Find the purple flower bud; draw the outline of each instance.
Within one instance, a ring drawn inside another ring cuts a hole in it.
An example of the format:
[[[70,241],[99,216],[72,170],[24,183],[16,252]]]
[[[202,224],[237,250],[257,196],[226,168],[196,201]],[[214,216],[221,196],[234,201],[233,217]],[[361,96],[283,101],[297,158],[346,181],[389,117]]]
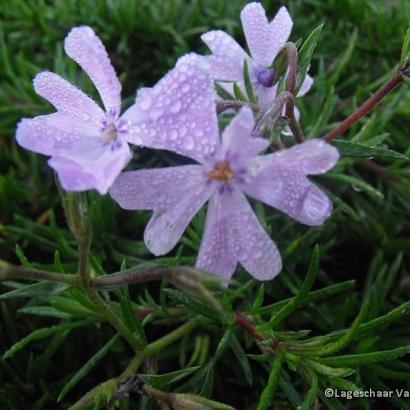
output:
[[[265,87],[271,87],[273,84],[274,79],[275,75],[275,70],[273,69],[269,69],[265,68],[260,71],[257,75],[257,79],[259,83]]]

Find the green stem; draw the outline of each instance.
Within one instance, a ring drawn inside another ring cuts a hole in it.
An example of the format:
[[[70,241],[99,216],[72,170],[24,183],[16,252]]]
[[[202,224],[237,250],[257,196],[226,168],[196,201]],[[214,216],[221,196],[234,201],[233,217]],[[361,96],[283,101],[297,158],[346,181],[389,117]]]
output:
[[[68,410],[77,410],[85,408],[91,404],[98,390],[108,382],[114,382],[119,387],[125,380],[134,375],[145,358],[158,353],[191,331],[198,326],[198,322],[196,318],[193,318],[165,336],[147,345],[143,351],[138,352],[130,362],[125,370],[117,377],[109,380],[97,386],[89,392],[73,405]]]
[[[37,280],[39,281],[44,280],[48,281],[55,282],[65,283],[69,285],[77,285],[81,283],[81,279],[78,275],[68,274],[63,274],[40,270],[28,268],[21,266],[15,266],[8,263],[4,261],[0,261],[0,282],[8,280]]]

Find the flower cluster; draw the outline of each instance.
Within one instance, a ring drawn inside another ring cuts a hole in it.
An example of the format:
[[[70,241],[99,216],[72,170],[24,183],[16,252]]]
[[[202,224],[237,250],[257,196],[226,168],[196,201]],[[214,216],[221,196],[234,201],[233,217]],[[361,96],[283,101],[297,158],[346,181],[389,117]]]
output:
[[[123,209],[153,211],[144,234],[145,244],[154,255],[162,255],[173,249],[196,213],[209,201],[204,233],[196,264],[200,268],[230,278],[239,262],[251,275],[260,280],[271,280],[282,268],[281,258],[276,246],[261,225],[247,200],[247,195],[279,210],[305,225],[321,225],[331,212],[332,205],[328,197],[306,177],[325,172],[334,166],[339,156],[336,149],[320,139],[312,139],[287,149],[265,154],[270,145],[268,139],[255,135],[255,119],[252,110],[244,105],[220,134],[216,106],[218,99],[215,89],[215,81],[220,82],[230,92],[234,82],[244,90],[243,68],[246,61],[252,86],[261,108],[274,103],[278,90],[273,81],[274,69],[270,66],[290,35],[292,20],[283,6],[270,24],[260,3],[250,3],[242,11],[241,18],[251,57],[229,35],[221,31],[211,31],[201,36],[213,53],[206,57],[191,53],[180,58],[173,69],[152,88],[141,88],[133,105],[121,115],[121,86],[101,41],[89,27],[74,27],[65,40],[65,52],[80,65],[96,86],[104,106],[104,110],[82,91],[54,73],[42,72],[34,78],[34,89],[57,109],[55,113],[22,120],[18,126],[16,136],[20,145],[33,151],[50,156],[49,164],[57,173],[62,187],[69,191],[98,190],[102,195],[108,192]],[[129,144],[172,151],[192,159],[196,164],[122,172],[132,156]],[[307,76],[298,95],[306,93],[314,80]]]

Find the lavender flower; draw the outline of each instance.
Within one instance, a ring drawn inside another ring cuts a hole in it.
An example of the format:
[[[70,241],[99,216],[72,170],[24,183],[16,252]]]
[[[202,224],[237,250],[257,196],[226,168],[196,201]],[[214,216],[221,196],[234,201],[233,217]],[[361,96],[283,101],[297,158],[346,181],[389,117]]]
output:
[[[307,179],[306,175],[323,173],[334,166],[339,156],[335,148],[320,140],[314,139],[285,150],[266,155],[257,155],[269,145],[267,140],[252,136],[254,120],[251,110],[246,107],[242,108],[225,129],[220,142],[215,106],[215,94],[212,80],[204,67],[198,65],[197,57],[190,54],[179,61],[175,69],[160,81],[158,85],[144,93],[147,120],[140,123],[140,129],[135,135],[143,144],[150,134],[163,136],[162,147],[176,151],[194,159],[198,164],[125,172],[118,177],[110,190],[111,195],[123,209],[138,210],[152,210],[153,214],[144,233],[145,243],[152,253],[159,255],[169,252],[177,243],[193,217],[204,204],[209,201],[205,230],[196,264],[200,268],[228,277],[232,275],[238,262],[254,277],[261,280],[270,280],[281,271],[281,258],[275,245],[262,227],[247,200],[246,194],[276,208],[302,223],[309,225],[321,225],[331,212],[333,206],[327,196]],[[164,112],[164,105],[170,96],[164,93],[175,93],[174,109],[179,111],[179,117],[171,117]],[[141,107],[141,102],[135,106]]]
[[[204,33],[201,37],[213,54],[208,57],[211,68],[211,74],[215,80],[222,81],[221,85],[233,95],[233,81],[237,83],[244,93],[246,92],[243,77],[244,62],[247,61],[250,79],[256,96],[260,105],[265,106],[273,102],[277,94],[277,84],[273,84],[274,72],[271,66],[278,53],[288,40],[293,23],[286,7],[281,7],[272,21],[268,22],[265,11],[260,3],[254,2],[246,5],[241,13],[242,25],[251,56],[247,54],[239,44],[228,34],[220,30],[215,30]],[[307,75],[299,91],[298,96],[306,95],[313,83],[313,79]]]
[[[18,125],[16,136],[18,143],[29,150],[50,156],[49,165],[57,172],[63,188],[70,191],[81,191],[95,188],[102,194],[106,193],[111,184],[131,158],[131,153],[127,141],[129,135],[128,122],[120,114],[120,98],[121,86],[101,41],[89,27],[84,26],[73,28],[65,39],[65,52],[80,65],[94,83],[100,95],[105,108],[105,112],[89,97],[79,89],[56,74],[49,72],[43,72],[37,75],[34,80],[35,91],[50,102],[58,111],[54,113],[23,120]]]

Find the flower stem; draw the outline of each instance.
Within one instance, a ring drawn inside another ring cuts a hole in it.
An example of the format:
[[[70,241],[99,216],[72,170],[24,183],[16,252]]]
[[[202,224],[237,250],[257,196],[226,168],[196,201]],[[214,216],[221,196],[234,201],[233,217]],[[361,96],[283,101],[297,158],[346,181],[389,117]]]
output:
[[[43,280],[53,282],[65,283],[69,285],[77,285],[81,283],[81,279],[78,275],[68,274],[63,274],[52,272],[40,270],[33,269],[21,266],[15,266],[8,263],[4,261],[0,261],[0,281],[13,280]]]
[[[404,82],[405,71],[406,67],[405,69],[399,70],[384,84],[353,113],[343,121],[334,129],[327,133],[323,138],[325,141],[329,142],[338,136],[342,134],[348,129],[362,117],[370,111],[385,97],[393,90]]]
[[[142,345],[120,318],[107,305],[90,283],[90,276],[89,255],[91,240],[91,226],[87,198],[83,193],[70,193],[63,191],[60,186],[60,192],[69,227],[73,234],[77,242],[79,253],[79,261],[78,274],[86,294],[97,310],[118,332],[130,345],[136,352],[140,351],[143,347]]]

